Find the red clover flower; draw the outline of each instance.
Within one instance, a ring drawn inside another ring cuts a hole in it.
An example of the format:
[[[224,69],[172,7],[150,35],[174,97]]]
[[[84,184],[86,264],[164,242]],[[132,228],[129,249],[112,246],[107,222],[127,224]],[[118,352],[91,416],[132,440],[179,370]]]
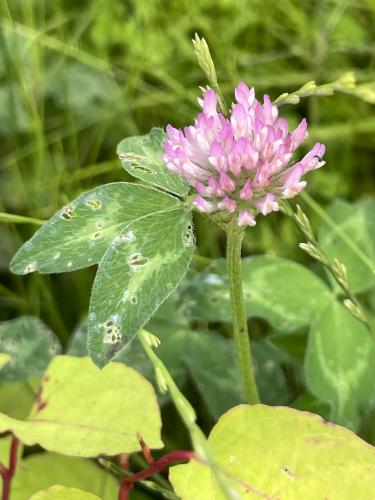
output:
[[[204,98],[198,100],[204,111],[197,116],[194,125],[185,127],[183,132],[169,125],[166,129],[168,137],[164,142],[164,152],[163,159],[169,171],[183,176],[198,194],[195,198],[193,204],[201,212],[209,213],[220,211],[236,214],[238,226],[255,226],[257,213],[265,215],[280,209],[278,200],[292,198],[302,191],[308,183],[301,179],[303,175],[324,165],[322,158],[325,152],[325,145],[318,143],[299,161],[290,164],[293,153],[307,137],[307,122],[304,118],[293,132],[289,132],[287,119],[278,116],[278,107],[272,103],[268,95],[264,96],[263,105],[256,99],[254,90],[241,81],[235,90],[236,103],[232,107],[229,119],[217,111],[218,98],[214,90],[205,91]]]

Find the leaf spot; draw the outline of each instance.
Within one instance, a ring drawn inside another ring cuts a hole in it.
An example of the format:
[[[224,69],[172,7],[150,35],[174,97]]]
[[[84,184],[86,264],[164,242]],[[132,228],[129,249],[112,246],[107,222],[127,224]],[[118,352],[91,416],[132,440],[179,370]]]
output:
[[[25,274],[33,272],[37,270],[37,262],[36,261],[29,263],[26,267],[24,273],[25,271]]]
[[[68,261],[67,266],[68,267],[72,267],[72,261]]]
[[[114,320],[109,320],[103,324],[104,330],[105,330],[105,334],[103,340],[104,343],[109,344],[115,344],[121,342],[122,337],[120,327],[116,324]]]
[[[281,470],[285,472],[285,473],[291,477],[295,478],[296,477],[295,474],[286,467],[284,466],[280,466]]]
[[[122,161],[129,163],[133,168],[141,171],[147,174],[154,174],[153,170],[146,166],[142,164],[142,161],[146,160],[146,157],[135,153],[129,153],[131,152],[124,154],[120,154],[119,157]]]
[[[55,259],[55,260],[59,258],[61,254],[61,252],[57,251],[59,252],[57,252],[53,255],[53,259]]]
[[[70,205],[67,205],[63,207],[61,212],[60,217],[65,220],[70,220],[73,218],[75,209],[74,207]]]
[[[84,204],[93,210],[97,210],[101,208],[102,204],[101,201],[95,198],[89,200]]]
[[[136,237],[134,233],[131,230],[124,234],[119,234],[114,238],[113,243],[113,244],[126,243],[131,243],[135,241],[136,239]]]
[[[189,223],[186,227],[185,231],[184,231],[182,239],[183,239],[183,245],[186,247],[194,247],[196,242],[194,233],[192,225]]]
[[[135,295],[130,296],[129,291],[127,290],[125,290],[122,297],[121,302],[129,302],[132,304],[137,304],[138,302],[138,297]]]
[[[128,259],[128,263],[132,270],[137,270],[142,267],[143,267],[149,262],[149,258],[143,257],[140,253],[136,253],[131,255]]]

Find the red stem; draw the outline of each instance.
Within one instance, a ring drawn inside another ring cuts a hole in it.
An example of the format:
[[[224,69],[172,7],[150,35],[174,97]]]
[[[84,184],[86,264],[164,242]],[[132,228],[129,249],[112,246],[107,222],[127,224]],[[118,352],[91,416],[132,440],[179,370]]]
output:
[[[3,481],[2,496],[2,500],[9,500],[10,496],[10,491],[11,481],[15,473],[16,466],[17,462],[17,454],[19,443],[17,436],[13,436],[10,449],[9,462],[9,467],[5,468],[2,464],[0,468],[0,473],[2,477]]]
[[[169,464],[176,461],[183,462],[189,461],[190,459],[195,458],[195,453],[192,451],[180,450],[176,450],[168,454],[153,462],[150,467],[135,474],[131,477],[127,478],[122,481],[119,493],[119,500],[128,500],[129,494],[135,482],[146,478],[160,472],[166,468]]]

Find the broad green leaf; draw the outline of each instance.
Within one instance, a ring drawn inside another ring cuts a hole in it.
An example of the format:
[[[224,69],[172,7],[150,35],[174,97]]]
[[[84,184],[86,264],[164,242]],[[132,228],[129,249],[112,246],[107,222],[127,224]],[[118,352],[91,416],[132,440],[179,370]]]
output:
[[[336,258],[346,265],[347,269],[349,288],[356,292],[375,286],[375,200],[370,199],[351,204],[342,200],[335,200],[328,209],[327,213],[337,226],[337,231],[326,224],[322,225],[319,232],[319,243],[324,252],[332,259]]]
[[[73,356],[79,357],[83,357],[88,355],[87,343],[88,335],[88,318],[86,317],[77,323],[69,339],[69,342],[67,347],[66,354]]]
[[[293,330],[310,324],[315,316],[325,305],[330,295],[328,288],[317,276],[303,266],[279,257],[261,256],[242,259],[242,276],[245,299],[248,316],[255,316],[263,318],[279,330]],[[205,271],[197,275],[187,284],[182,297],[186,314],[193,318],[211,321],[231,321],[231,308],[225,260],[216,260]]]
[[[103,500],[111,500],[117,497],[119,486],[117,479],[111,474],[88,459],[59,455],[54,453],[47,452],[34,454],[25,458],[19,463],[17,473],[12,482],[12,500],[23,500],[29,498],[40,490],[47,489],[56,484],[67,487],[80,488],[98,496]]]
[[[45,490],[40,491],[31,496],[29,500],[101,500],[98,496],[83,490],[75,488],[71,488],[59,485],[55,485]]]
[[[162,160],[163,150],[162,144],[167,135],[161,128],[152,128],[148,135],[129,137],[120,142],[117,148],[117,153],[125,170],[135,177],[175,194],[182,196],[186,196],[189,188],[181,176],[170,173]]]
[[[304,359],[307,343],[308,334],[299,331],[297,332],[279,332],[269,335],[266,340],[267,345],[271,346],[279,352],[280,356],[280,360],[283,359],[283,361],[297,363],[298,365],[302,365]]]
[[[57,356],[51,362],[45,374],[42,389],[33,412],[28,420],[22,421],[0,414],[0,432],[11,431],[26,445],[38,444],[49,451],[75,456],[90,457],[103,454],[110,455],[138,451],[140,447],[137,437],[138,431],[150,448],[160,448],[162,444],[160,437],[160,414],[154,390],[150,384],[134,370],[121,363],[113,363],[102,370],[98,369],[89,358],[75,358],[68,356]]]
[[[11,262],[11,270],[18,274],[27,274],[34,271],[39,271],[43,273],[55,273],[71,271],[89,266],[98,263],[111,243],[120,235],[124,243],[132,240],[132,233],[125,230],[129,224],[137,221],[146,215],[167,212],[176,208],[179,203],[176,198],[148,187],[124,182],[120,182],[100,186],[84,194],[61,209],[35,233],[33,237],[21,247]]]
[[[37,376],[42,374],[52,357],[60,352],[61,348],[59,340],[47,326],[36,317],[26,316],[22,316],[16,319],[0,323],[0,352],[9,354],[11,357],[10,361],[0,370],[0,381],[13,381],[25,379],[31,376]]]
[[[235,405],[245,401],[234,342],[213,332],[182,331],[174,338],[174,349],[175,357],[180,364],[184,363],[192,380],[196,386],[213,417],[217,419],[226,411]],[[269,351],[264,345],[255,342],[251,345],[254,361],[254,370],[262,402],[270,404],[285,404],[288,400],[288,394],[285,377],[279,365],[272,357]]]
[[[248,406],[243,405],[234,408],[225,414],[214,427],[209,437],[209,443],[213,454],[218,462],[240,492],[239,498],[269,498],[314,500],[327,498],[345,500],[375,498],[375,449],[347,429],[324,421],[318,416],[289,408],[279,407],[274,408],[261,405]],[[192,461],[188,464],[171,467],[169,476],[177,495],[183,500],[205,500],[209,499],[222,500],[223,498],[213,475],[207,466],[196,461]]]
[[[68,109],[74,116],[74,121],[79,128],[99,122],[104,123],[108,123],[106,117],[108,110],[118,108],[118,103],[122,96],[120,88],[113,75],[106,71],[103,71],[103,67],[96,67],[74,60],[74,58],[68,58],[59,68],[58,72],[51,67],[45,68],[48,81],[48,96],[53,99],[60,109]]]
[[[287,404],[290,398],[289,392],[285,375],[280,364],[280,360],[273,350],[264,342],[252,342],[251,346],[253,358],[255,376],[260,395],[261,401],[266,404],[275,405]]]
[[[374,405],[375,391],[374,383],[375,377],[375,344],[369,333],[362,323],[355,319],[343,306],[336,302],[330,302],[313,325],[310,333],[305,362],[305,376],[309,390],[320,399],[331,404],[332,408],[331,419],[340,424],[356,429],[359,423],[359,411]]]
[[[331,408],[329,404],[320,400],[316,397],[309,393],[303,393],[294,401],[291,404],[292,407],[298,410],[311,412],[319,415],[326,420],[329,420],[331,415]]]
[[[91,299],[89,318],[89,351],[96,364],[104,367],[137,333],[145,324],[163,301],[169,296],[182,280],[188,268],[192,255],[194,245],[190,213],[180,208],[172,212],[147,216],[126,227],[132,235],[132,240],[124,242],[121,238],[112,244],[102,259],[94,282]]]

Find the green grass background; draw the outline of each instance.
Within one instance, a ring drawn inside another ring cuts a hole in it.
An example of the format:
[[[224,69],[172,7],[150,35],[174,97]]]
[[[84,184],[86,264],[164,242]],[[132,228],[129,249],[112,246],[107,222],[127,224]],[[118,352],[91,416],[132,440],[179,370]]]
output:
[[[115,154],[116,144],[124,137],[146,132],[153,126],[164,126],[170,122],[179,127],[192,122],[197,111],[198,86],[207,83],[194,57],[191,40],[195,32],[205,37],[210,45],[223,91],[230,103],[234,85],[241,79],[257,88],[258,97],[265,92],[273,98],[284,92],[295,90],[311,79],[321,83],[333,81],[345,72],[353,71],[359,84],[357,95],[336,94],[330,97],[304,99],[298,106],[285,106],[282,111],[294,126],[305,115],[311,127],[309,145],[318,140],[327,144],[327,165],[308,178],[308,191],[323,207],[336,197],[355,200],[374,194],[375,114],[375,0],[199,0],[3,0],[0,6],[0,212],[47,220],[61,205],[91,187],[108,181],[129,180]],[[0,223],[0,320],[24,314],[41,316],[64,341],[74,325],[86,313],[95,269],[60,275],[16,277],[8,272],[10,258],[23,241],[30,237],[37,227],[31,224]],[[268,253],[302,261],[308,261],[298,247],[301,236],[287,218],[274,213],[249,231],[244,246],[245,254]],[[197,218],[196,225],[200,252],[204,257],[215,257],[223,254],[223,237],[219,230]],[[305,209],[316,227],[320,218],[306,205]]]

